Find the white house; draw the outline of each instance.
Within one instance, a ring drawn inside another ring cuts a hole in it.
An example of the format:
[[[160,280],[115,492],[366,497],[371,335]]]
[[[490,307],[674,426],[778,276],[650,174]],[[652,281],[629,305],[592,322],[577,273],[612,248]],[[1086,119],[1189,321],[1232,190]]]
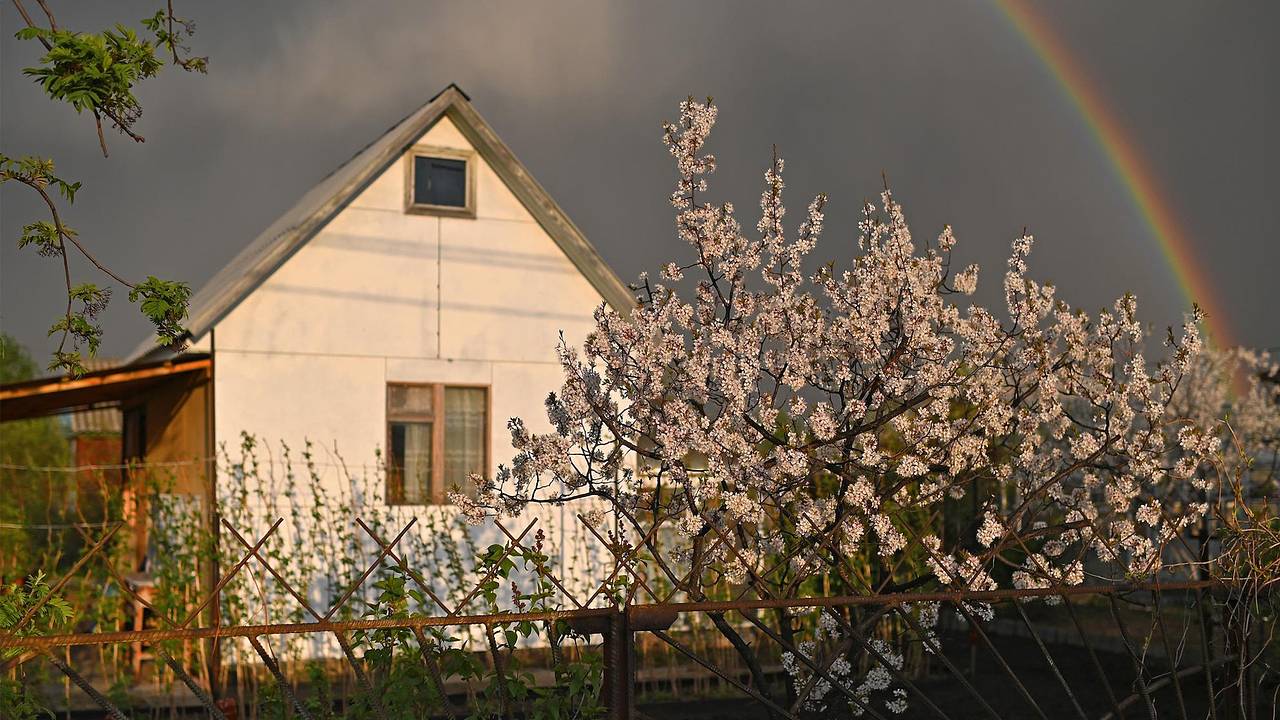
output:
[[[212,361],[213,440],[234,442],[242,431],[299,446],[304,438],[337,446],[348,462],[373,463],[380,448],[393,468],[388,499],[409,503],[441,503],[447,487],[465,484],[468,472],[490,473],[513,454],[505,426],[507,418],[543,419],[543,399],[562,380],[554,349],[561,331],[570,343],[581,342],[592,325],[592,313],[603,301],[626,313],[633,298],[578,229],[475,110],[464,93],[453,84],[320,182],[193,297],[190,351],[207,353]]]
[[[602,303],[627,313],[634,298],[573,223],[475,110],[466,94],[452,84],[331,173],[246,247],[192,298],[189,346],[177,354],[145,342],[128,364],[73,380],[50,380],[5,388],[6,417],[114,404],[123,409],[125,457],[181,467],[180,488],[211,499],[217,491],[210,461],[223,443],[235,447],[242,433],[300,448],[305,440],[336,450],[352,468],[376,469],[385,457],[386,502],[423,507],[447,503],[446,488],[465,485],[469,472],[492,473],[513,454],[505,421],[519,415],[535,429],[546,428],[543,399],[562,382],[555,350],[561,331],[569,343],[580,343],[592,326],[593,311]]]

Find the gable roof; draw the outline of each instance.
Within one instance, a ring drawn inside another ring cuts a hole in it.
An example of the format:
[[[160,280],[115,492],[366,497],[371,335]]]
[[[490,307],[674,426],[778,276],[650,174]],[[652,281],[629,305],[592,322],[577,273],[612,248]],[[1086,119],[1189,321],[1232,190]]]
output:
[[[190,339],[201,338],[327,224],[443,117],[448,117],[588,281],[615,311],[628,315],[636,299],[572,221],[473,107],[469,96],[452,83],[425,104],[398,123],[305,193],[299,201],[250,243],[192,297],[188,331]],[[148,341],[137,348],[130,359],[136,362],[166,350]]]

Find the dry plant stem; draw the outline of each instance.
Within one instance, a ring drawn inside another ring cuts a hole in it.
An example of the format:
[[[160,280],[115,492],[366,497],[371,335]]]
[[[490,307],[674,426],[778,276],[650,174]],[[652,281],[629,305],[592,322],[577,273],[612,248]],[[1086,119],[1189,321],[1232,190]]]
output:
[[[1175,655],[1168,634],[1167,626],[1164,620],[1161,604],[1162,595],[1158,590],[1153,593],[1156,617],[1159,627],[1163,645],[1171,666],[1170,671],[1180,714],[1183,720],[1190,720],[1185,703],[1181,682],[1178,671],[1178,662],[1181,654]]]
[[[1131,660],[1135,675],[1135,683],[1147,707],[1151,720],[1157,720],[1157,712],[1144,678],[1145,668],[1130,639],[1114,595],[1108,595],[1109,607],[1120,633],[1127,652]]]

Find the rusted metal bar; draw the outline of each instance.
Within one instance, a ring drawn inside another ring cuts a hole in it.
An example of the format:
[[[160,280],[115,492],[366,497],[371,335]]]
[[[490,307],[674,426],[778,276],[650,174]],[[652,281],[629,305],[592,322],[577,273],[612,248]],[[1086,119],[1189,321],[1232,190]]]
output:
[[[127,716],[122,713],[119,709],[97,690],[75,670],[51,652],[45,652],[46,658],[101,707],[113,720],[128,720]]]
[[[665,568],[665,563],[660,563],[658,543],[660,542],[659,529],[666,521],[666,517],[656,517],[649,531],[641,535],[641,540],[636,546],[632,557],[639,553],[642,547],[651,549],[654,554],[655,563],[659,568],[664,570],[672,576],[670,579],[674,580],[674,573],[670,573],[669,568]],[[649,594],[651,602],[660,602],[659,597],[645,579],[640,578],[641,582],[632,584],[622,605],[631,606],[642,587]],[[632,520],[632,525],[638,532],[641,528]]]
[[[301,717],[305,720],[312,720],[312,716],[297,696],[292,687],[283,674],[277,662],[262,644],[257,636],[248,636],[249,642],[273,676],[282,693],[290,702]]]
[[[993,655],[1000,666],[1013,682],[1019,692],[1042,720],[1049,720],[1047,716],[1029,691],[1021,681],[980,625],[975,617],[961,603],[954,606],[964,615],[971,627]]]
[[[211,718],[215,720],[227,720],[226,716],[217,706],[213,699],[205,691],[176,660],[161,648],[156,647],[154,651],[188,688],[207,710]]]
[[[974,697],[987,713],[999,720],[999,716],[977,689],[950,661],[940,647],[928,640],[929,635],[904,608],[904,604],[882,606],[893,610],[916,632],[926,646],[933,645],[934,653],[961,684]],[[843,616],[828,606],[827,611],[843,625],[848,633],[856,638],[861,638],[861,630],[871,628],[878,621],[875,615],[855,625],[844,621]],[[832,544],[829,537],[820,542],[836,557],[843,561],[836,566],[837,573],[850,587],[858,584],[845,574],[846,569],[852,574],[852,568],[839,549]],[[936,712],[941,712],[925,694],[900,673],[896,673],[909,688],[923,699]],[[912,605],[932,601],[915,601]]]
[[[124,522],[118,522],[107,531],[100,540],[75,563],[72,568],[57,581],[17,622],[12,625],[4,635],[0,637],[0,647],[4,647],[5,641],[17,636],[25,624],[30,621],[49,600],[56,596],[65,584],[91,559],[96,556],[120,528],[124,526]]]
[[[686,592],[692,578],[703,569],[694,565],[678,582],[673,582],[670,592],[666,596],[659,599],[657,604],[666,605],[672,604],[672,599],[681,592]],[[717,551],[723,542],[722,536],[718,535],[705,552],[709,554]],[[751,585],[744,585],[743,589],[735,596],[734,600],[741,600],[751,589]]]
[[[936,714],[945,720],[949,720],[947,713],[929,698],[927,694],[914,683],[882,653],[860,632],[851,625],[845,625],[845,631],[850,633],[856,642],[886,670],[908,689],[915,694]]]
[[[888,720],[885,716],[877,711],[842,682],[834,677],[791,643],[789,643],[751,613],[739,611],[742,616],[786,650],[792,653],[795,658],[805,665],[813,672],[817,673],[843,695],[870,715],[877,720]],[[947,716],[934,706],[930,706],[946,720]],[[932,704],[926,698],[926,704]]]
[[[244,547],[250,549],[253,556],[272,576],[283,587],[318,621],[322,621],[322,617],[307,600],[292,587],[257,550],[253,549],[240,533],[223,518],[223,524]],[[259,634],[276,634],[260,632]]]
[[[382,703],[380,695],[376,691],[360,664],[348,639],[343,631],[335,631],[334,634],[347,661],[353,672],[357,681],[367,694],[370,704],[379,720],[389,720]]]
[[[375,559],[355,582],[351,584],[338,600],[320,620],[327,621],[342,607],[356,590],[360,588],[363,584],[391,550],[417,522],[417,518],[413,517],[402,529],[388,546],[383,547]]]
[[[606,608],[604,613],[588,615],[576,612],[569,625],[577,632],[583,634],[600,634],[603,639],[604,676],[601,697],[610,711],[610,717],[621,718],[634,717],[633,694],[635,671],[633,649],[634,633],[645,631],[660,633],[668,629],[676,621],[677,613],[659,607],[634,607],[626,609]]]
[[[1150,716],[1152,720],[1157,720],[1157,712],[1143,675],[1145,668],[1130,640],[1125,624],[1120,616],[1118,606],[1114,596],[1108,596],[1110,610],[1132,663],[1135,673],[1135,680],[1142,698],[1145,702]]]
[[[1211,672],[1213,667],[1236,661],[1236,656],[1231,655],[1215,660],[1209,664],[1193,666],[1171,674],[1185,677],[1201,672]],[[1140,693],[1135,693],[1120,701],[1119,705],[1120,711],[1127,707],[1140,701],[1142,697]],[[1170,683],[1170,677],[1166,676],[1154,682],[1148,687],[1149,692],[1157,690]],[[1113,712],[1103,716],[1102,720],[1117,720],[1123,716]]]
[[[0,639],[0,647],[45,648],[137,642],[151,642],[174,639],[221,638],[318,633],[328,633],[363,630],[484,625],[504,622],[508,623],[553,621],[596,616],[616,612],[614,608],[586,608],[581,610],[550,611],[519,613],[504,613],[462,616],[419,616],[342,621],[298,623],[286,623],[178,629],[159,629],[94,633],[76,633],[46,636],[30,636],[12,639]]]
[[[431,598],[444,612],[448,613],[452,612],[448,606],[430,587],[423,577],[417,572],[411,569],[401,556],[371,528],[361,519],[357,517],[357,522],[378,545],[387,551],[389,557],[396,562],[397,566],[409,576],[427,596]]]
[[[791,711],[777,704],[698,655],[662,630],[650,630],[651,633],[688,658],[731,684],[735,688],[790,720],[800,720],[800,718]]]
[[[604,673],[602,693],[609,710],[609,717],[613,720],[629,720],[632,716],[634,677],[633,636],[628,624],[628,617],[626,611],[619,611],[608,616],[608,630],[604,635]]]
[[[798,713],[804,710],[809,699],[823,677],[817,673],[812,673],[795,695],[790,705],[790,712]],[[847,655],[853,650],[856,643],[851,636],[843,638],[837,647],[823,663],[823,671],[829,673],[836,660]],[[779,626],[781,627],[783,622],[780,618]],[[786,622],[790,621],[789,617]]]
[[[187,627],[212,602],[217,598],[219,593],[244,566],[251,558],[255,556],[268,539],[274,534],[283,521],[281,516],[258,541],[242,559],[231,568],[226,574],[222,576],[212,590],[192,613],[179,624],[180,627]]]
[[[1174,583],[1129,583],[1110,586],[1077,586],[1061,588],[1014,589],[987,591],[947,591],[912,593],[893,593],[845,596],[787,598],[759,598],[731,601],[697,601],[659,604],[659,606],[673,608],[679,613],[776,608],[805,608],[871,605],[892,605],[919,602],[989,602],[1007,600],[1013,598],[1032,598],[1052,596],[1109,595],[1156,589],[1171,590],[1191,590],[1210,587],[1215,584],[1212,580]],[[632,607],[646,607],[642,604]]]
[[[495,567],[491,568],[481,580],[455,608],[453,613],[449,613],[455,616],[466,608],[474,597],[481,592],[483,585],[489,581],[496,573],[498,568],[495,564]],[[513,541],[517,543],[524,538],[537,522],[537,518],[534,518],[520,534],[517,540]],[[498,559],[498,565],[513,551],[514,546],[509,542]]]
[[[618,551],[600,535],[582,515],[578,513],[577,518],[599,542],[607,548],[614,557],[614,567],[609,575],[592,594],[584,604],[588,606],[600,595],[604,592],[605,588],[624,567],[630,567],[629,560],[634,558],[635,553],[652,538],[660,525],[656,523],[651,528],[633,548],[629,553],[622,553]],[[638,574],[633,572],[632,574],[640,582],[644,584],[646,589],[655,601],[659,598]],[[628,557],[623,559],[624,554]]]
[[[535,564],[535,566],[539,576],[549,579],[561,592],[564,596],[568,599],[578,608],[586,607],[577,598],[573,593],[568,590],[550,569],[546,567],[544,562],[540,561]],[[521,545],[517,542],[515,537],[501,522],[495,519],[493,524],[512,542],[523,549],[528,549]]]
[[[441,670],[438,662],[430,650],[431,642],[426,636],[421,627],[413,627],[412,630],[418,642],[420,653],[429,676],[441,700],[443,706],[449,713],[451,717],[462,718],[462,711],[452,703],[446,691]]]
[[[508,689],[507,678],[497,642],[494,633],[494,626],[487,626],[485,630],[485,637],[492,661],[494,673],[497,679],[496,686],[501,715],[508,720],[513,720],[510,694]],[[605,673],[607,678],[608,667],[606,663]]]
[[[1161,602],[1161,593],[1157,590],[1153,595],[1156,617],[1166,655],[1170,663],[1170,673],[1173,683],[1180,713],[1181,720],[1190,720],[1186,705],[1178,672],[1178,658],[1174,653],[1168,634],[1167,626],[1164,620]]]
[[[922,643],[928,648],[933,656],[938,658],[953,676],[973,697],[986,713],[996,720],[1002,720],[1001,717],[978,690],[950,660],[940,646],[929,638],[929,634],[920,625],[902,606],[895,606],[895,610],[920,638]]]
[[[157,618],[166,624],[171,626],[176,625],[172,620],[136,591],[130,582],[119,573],[113,563],[107,562],[102,565],[111,578],[115,580],[120,589],[133,601],[138,603],[152,613]],[[90,541],[89,533],[83,527],[77,526],[76,528],[80,536],[86,541]]]
[[[1064,605],[1090,658],[1099,679],[1105,691],[1116,718],[1123,718],[1123,713],[1118,703],[1107,673],[1102,666],[1092,645],[1072,605],[1069,597],[1065,595],[1060,595]]]
[[[660,630],[664,631],[670,628],[678,617],[678,612],[671,608],[644,605],[646,606],[634,606],[627,608],[628,620],[628,625],[633,632]]]
[[[1014,598],[1012,602],[1032,638],[1048,664],[1052,672],[1068,696],[1080,720],[1089,720],[1069,684],[1059,669],[1051,654],[1025,611],[1020,600]]]
[[[408,618],[269,624],[93,633],[75,633],[29,637],[0,636],[0,648],[14,647],[41,648],[182,639],[240,637],[268,634],[326,633],[344,630],[480,625],[497,622],[544,621],[587,617],[615,612],[612,608],[585,608],[577,610],[469,615],[421,616]],[[1156,586],[1128,585],[1108,587],[1081,587],[1044,590],[922,593],[773,599],[769,598],[727,602],[705,601],[631,606],[628,611],[638,618],[649,612],[682,614],[692,612],[793,607],[826,607],[876,605],[896,605],[927,601],[988,600],[1012,597],[1074,596],[1093,594],[1108,595],[1118,592],[1152,588]],[[1208,581],[1159,585],[1165,590],[1206,588],[1214,583]],[[295,595],[302,605],[317,618],[323,617],[303,598]],[[247,548],[252,548],[233,528],[229,528]],[[265,569],[278,578],[278,573],[265,562]]]
[[[1217,700],[1213,677],[1212,665],[1209,661],[1212,656],[1211,632],[1208,626],[1209,614],[1205,608],[1205,597],[1203,589],[1196,589],[1196,607],[1202,647],[1202,665],[1204,670],[1207,687],[1208,709],[1211,720],[1217,720]]]

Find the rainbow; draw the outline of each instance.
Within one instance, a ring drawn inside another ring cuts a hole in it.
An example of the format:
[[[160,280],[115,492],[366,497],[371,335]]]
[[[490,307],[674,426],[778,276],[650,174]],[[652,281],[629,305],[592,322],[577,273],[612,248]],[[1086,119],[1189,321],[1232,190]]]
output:
[[[1047,18],[1026,0],[996,0],[997,5],[1054,77],[1066,96],[1076,108],[1105,154],[1162,251],[1188,303],[1196,302],[1205,312],[1205,333],[1210,344],[1220,349],[1236,345],[1226,314],[1193,250],[1191,240],[1162,191],[1157,178],[1138,151],[1139,147],[1108,107],[1103,95],[1054,31]]]

